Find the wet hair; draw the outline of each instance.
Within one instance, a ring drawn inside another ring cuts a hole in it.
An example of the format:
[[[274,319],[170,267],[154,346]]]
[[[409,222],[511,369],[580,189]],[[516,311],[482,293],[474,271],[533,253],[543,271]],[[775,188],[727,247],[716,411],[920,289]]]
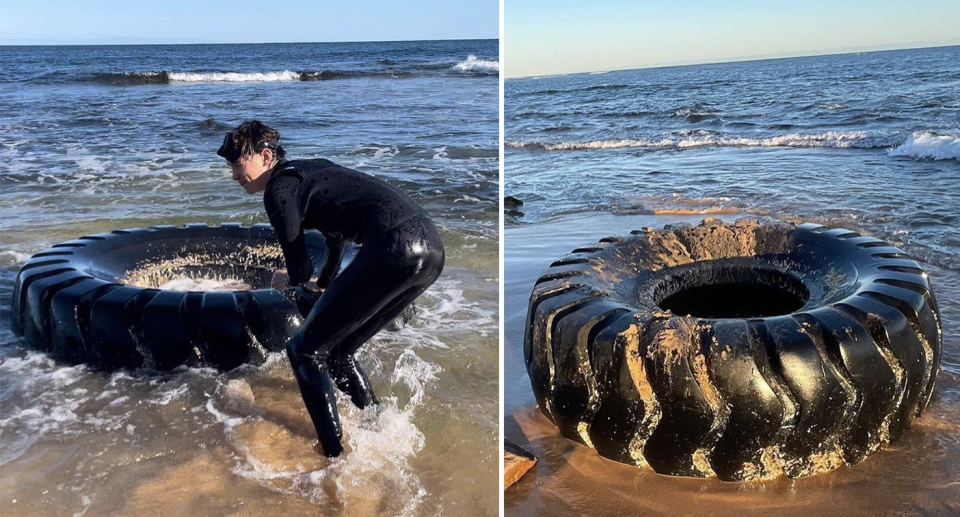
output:
[[[231,163],[239,161],[241,157],[256,154],[267,148],[271,148],[277,161],[284,159],[286,154],[284,149],[279,145],[280,133],[274,129],[257,120],[245,121],[236,128],[227,132],[217,154]]]

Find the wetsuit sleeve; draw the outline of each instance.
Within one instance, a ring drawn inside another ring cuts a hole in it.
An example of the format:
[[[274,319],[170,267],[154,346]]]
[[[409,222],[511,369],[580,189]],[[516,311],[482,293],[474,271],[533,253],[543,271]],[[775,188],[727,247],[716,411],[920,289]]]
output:
[[[317,285],[321,287],[326,288],[338,273],[345,251],[345,240],[337,235],[325,235],[326,253],[323,267],[317,281]]]
[[[275,230],[286,262],[290,285],[299,285],[309,280],[315,270],[307,249],[302,224],[304,217],[300,210],[299,200],[301,180],[295,177],[284,176],[275,178],[266,190],[264,196],[264,205],[271,224]]]

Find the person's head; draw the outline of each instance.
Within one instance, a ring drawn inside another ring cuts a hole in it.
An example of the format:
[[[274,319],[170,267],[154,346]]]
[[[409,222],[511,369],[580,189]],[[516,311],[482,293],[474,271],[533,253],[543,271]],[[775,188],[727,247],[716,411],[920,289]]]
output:
[[[279,144],[280,136],[279,132],[257,120],[244,121],[240,126],[226,133],[222,144],[216,153],[225,159],[231,167],[233,180],[239,183],[247,193],[252,194],[263,191],[269,178],[265,173],[271,169],[277,162],[285,157],[285,152]]]

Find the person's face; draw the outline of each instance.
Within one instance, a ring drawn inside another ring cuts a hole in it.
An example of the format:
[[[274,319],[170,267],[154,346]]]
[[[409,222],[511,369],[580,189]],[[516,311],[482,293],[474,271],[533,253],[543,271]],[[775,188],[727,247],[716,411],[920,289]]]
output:
[[[248,194],[254,194],[263,191],[269,178],[265,173],[269,170],[273,162],[273,154],[271,149],[267,148],[256,154],[241,157],[237,162],[230,163],[232,174],[232,179],[240,184]]]

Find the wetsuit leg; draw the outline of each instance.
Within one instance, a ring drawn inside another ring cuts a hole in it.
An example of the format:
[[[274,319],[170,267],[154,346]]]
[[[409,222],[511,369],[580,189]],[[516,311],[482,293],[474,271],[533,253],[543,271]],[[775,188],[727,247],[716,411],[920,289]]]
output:
[[[306,355],[299,354],[293,351],[300,348],[301,338],[296,334],[288,343],[287,351],[304,403],[314,425],[324,454],[329,457],[337,457],[342,451],[342,429],[336,407],[336,400],[332,379],[325,361]]]
[[[327,456],[337,456],[343,450],[340,441],[342,434],[328,363],[332,349],[357,331],[417,282],[428,276],[435,279],[442,267],[443,259],[442,244],[432,249],[425,247],[423,242],[412,243],[402,234],[394,232],[377,243],[367,243],[351,264],[331,283],[317,302],[295,335],[288,343],[287,351],[307,408]],[[439,268],[426,266],[439,262]]]
[[[328,361],[329,366],[335,382],[338,389],[349,394],[354,405],[362,409],[378,402],[368,378],[356,359],[355,354],[359,347],[367,341],[380,330],[392,321],[430,285],[417,285],[411,288],[392,301],[354,333],[349,336],[331,351]]]
[[[403,292],[384,306],[384,308],[333,348],[329,355],[328,363],[337,386],[340,390],[350,395],[352,402],[361,409],[378,402],[369,380],[354,356],[357,350],[374,335],[391,322],[432,284],[440,275],[444,265],[445,257],[438,231],[428,217],[422,216],[409,220],[395,229],[394,234],[400,237],[393,240],[393,248],[409,250],[416,249],[416,253],[404,253],[408,256],[418,256],[417,272],[412,276],[403,280]]]
[[[382,308],[378,301],[396,295],[389,283],[383,283],[390,278],[381,276],[389,269],[394,270],[394,274],[402,273],[394,268],[379,267],[378,261],[366,260],[358,255],[357,259],[333,281],[314,306],[297,332],[287,344],[287,353],[299,385],[304,402],[316,429],[325,455],[338,456],[342,450],[341,440],[342,434],[332,380],[327,362],[331,349]]]

